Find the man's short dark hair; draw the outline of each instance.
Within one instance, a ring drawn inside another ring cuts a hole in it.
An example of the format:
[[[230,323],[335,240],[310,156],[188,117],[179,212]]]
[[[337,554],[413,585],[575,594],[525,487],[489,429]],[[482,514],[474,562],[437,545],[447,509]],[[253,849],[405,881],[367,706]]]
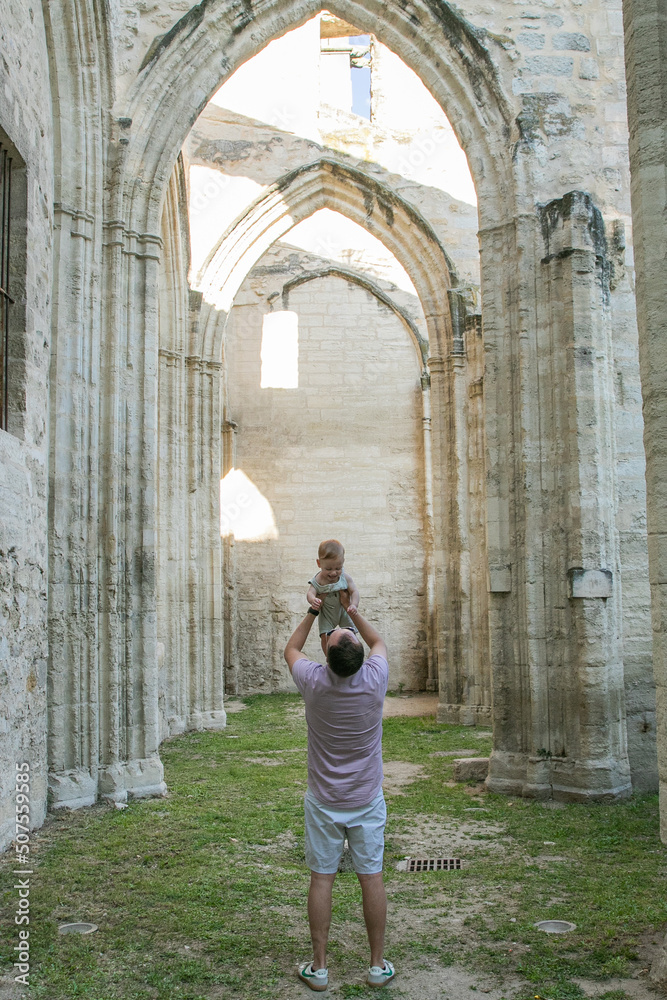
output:
[[[362,644],[354,639],[351,635],[343,635],[336,644],[327,650],[327,662],[334,673],[341,677],[349,677],[356,673],[360,668],[364,660],[364,650]]]

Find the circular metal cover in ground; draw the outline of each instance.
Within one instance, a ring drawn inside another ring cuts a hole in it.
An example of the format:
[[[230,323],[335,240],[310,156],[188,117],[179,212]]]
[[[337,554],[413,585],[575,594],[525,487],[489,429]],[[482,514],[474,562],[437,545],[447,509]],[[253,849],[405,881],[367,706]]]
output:
[[[535,927],[547,933],[554,934],[560,934],[569,932],[576,929],[576,925],[571,922],[560,920],[544,920],[535,923]]]
[[[88,934],[92,933],[98,929],[98,926],[92,923],[84,922],[74,922],[60,925],[58,929],[61,934],[77,933],[80,934]]]

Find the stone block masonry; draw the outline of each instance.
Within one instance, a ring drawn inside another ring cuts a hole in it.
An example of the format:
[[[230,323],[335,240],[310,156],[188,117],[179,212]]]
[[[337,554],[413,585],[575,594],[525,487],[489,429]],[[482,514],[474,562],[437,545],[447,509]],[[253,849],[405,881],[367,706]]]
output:
[[[3,84],[0,90],[0,154],[12,159],[9,249],[9,293],[14,301],[8,307],[9,330],[7,424],[0,437],[0,850],[8,844],[15,834],[15,765],[29,763],[31,777],[30,824],[41,826],[47,806],[47,604],[48,554],[47,534],[48,454],[48,371],[51,334],[52,232],[53,221],[52,110],[45,31],[40,5],[31,6],[2,1],[0,5],[0,54]]]
[[[337,277],[319,278],[291,291],[288,306],[298,316],[298,389],[260,389],[260,352],[265,302],[273,287],[268,265],[287,257],[289,249],[265,254],[242,288],[257,305],[235,305],[227,328],[225,352],[228,368],[229,413],[236,424],[236,466],[245,472],[271,503],[279,534],[274,541],[236,542],[236,586],[240,622],[227,622],[225,627],[238,628],[239,693],[292,688],[282,657],[284,642],[305,609],[306,583],[316,570],[317,545],[324,537],[339,537],[346,547],[346,565],[362,592],[361,608],[385,635],[390,651],[390,687],[423,690],[427,677],[423,442],[421,438],[420,358],[403,323],[368,292]],[[308,654],[321,659],[319,640],[314,630]],[[345,381],[348,372],[355,374],[354,386]]]

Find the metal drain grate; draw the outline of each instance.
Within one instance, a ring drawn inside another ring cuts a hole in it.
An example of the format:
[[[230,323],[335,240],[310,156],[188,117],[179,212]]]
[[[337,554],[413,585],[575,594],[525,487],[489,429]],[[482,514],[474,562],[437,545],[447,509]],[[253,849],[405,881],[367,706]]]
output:
[[[427,859],[407,859],[407,872],[421,872],[430,871],[453,870],[461,869],[461,859],[457,858],[431,858]]]

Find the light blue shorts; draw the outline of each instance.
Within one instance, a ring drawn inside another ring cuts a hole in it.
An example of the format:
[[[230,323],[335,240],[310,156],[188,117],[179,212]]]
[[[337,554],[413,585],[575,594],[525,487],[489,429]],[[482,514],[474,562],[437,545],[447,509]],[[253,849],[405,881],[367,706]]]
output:
[[[346,836],[354,871],[360,874],[373,874],[383,871],[384,831],[386,820],[386,806],[382,789],[369,805],[342,810],[337,810],[322,804],[307,790],[304,801],[305,815],[305,846],[306,862],[311,871],[323,874],[333,874],[337,872]]]

